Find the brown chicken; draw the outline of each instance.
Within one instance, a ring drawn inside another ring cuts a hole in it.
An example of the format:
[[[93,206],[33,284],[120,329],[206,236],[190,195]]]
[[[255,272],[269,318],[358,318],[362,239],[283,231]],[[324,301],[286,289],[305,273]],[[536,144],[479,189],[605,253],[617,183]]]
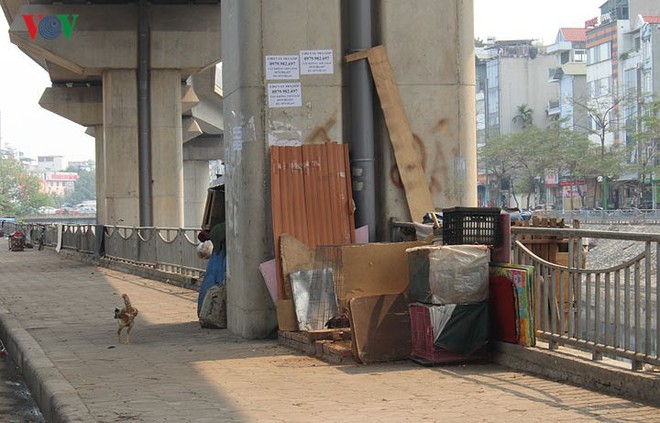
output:
[[[132,306],[129,298],[127,294],[123,294],[122,297],[126,306],[120,310],[117,308],[115,308],[115,313],[114,318],[118,320],[118,324],[117,337],[118,343],[121,343],[121,332],[123,328],[127,328],[126,333],[126,344],[130,343],[130,332],[134,324],[135,318],[138,314],[138,310]]]

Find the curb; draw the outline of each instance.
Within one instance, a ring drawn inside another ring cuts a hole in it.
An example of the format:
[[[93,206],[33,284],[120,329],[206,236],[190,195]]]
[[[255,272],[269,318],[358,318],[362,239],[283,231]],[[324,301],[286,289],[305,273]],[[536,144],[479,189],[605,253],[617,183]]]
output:
[[[9,313],[5,308],[0,307],[0,335],[11,358],[19,368],[27,385],[46,420],[53,423],[91,422],[95,421],[84,403],[70,383],[64,378],[44,352],[36,341]]]
[[[559,350],[552,351],[538,347],[528,347],[500,342],[496,344],[493,362],[512,369],[536,375],[582,387],[595,391],[644,403],[656,407],[660,406],[660,375],[640,372],[605,364]]]

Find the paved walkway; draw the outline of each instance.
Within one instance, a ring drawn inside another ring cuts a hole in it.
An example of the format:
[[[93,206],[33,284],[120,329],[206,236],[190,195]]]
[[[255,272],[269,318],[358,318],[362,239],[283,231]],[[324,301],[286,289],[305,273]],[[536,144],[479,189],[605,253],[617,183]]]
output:
[[[426,368],[407,361],[377,365],[330,365],[279,346],[273,341],[245,341],[224,330],[201,329],[196,320],[196,293],[176,287],[62,258],[51,252],[31,250],[12,252],[0,245],[0,319],[5,335],[18,345],[24,365],[23,372],[36,397],[47,396],[52,421],[113,422],[409,422],[613,421],[660,421],[660,409],[515,372],[496,365],[468,365]],[[116,344],[114,312],[123,292],[128,293],[139,313],[130,345]]]

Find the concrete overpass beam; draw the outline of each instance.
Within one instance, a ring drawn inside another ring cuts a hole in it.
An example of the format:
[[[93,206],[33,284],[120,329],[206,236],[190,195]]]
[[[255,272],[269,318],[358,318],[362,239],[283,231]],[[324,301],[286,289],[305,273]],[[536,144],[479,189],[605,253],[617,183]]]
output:
[[[10,26],[10,38],[12,42],[27,52],[75,73],[83,75],[101,75],[104,69],[137,69],[137,8],[135,4],[113,5],[37,4],[22,6]],[[218,62],[221,56],[220,19],[220,7],[216,5],[197,5],[193,7],[181,5],[158,6],[150,5],[149,12],[151,35],[151,66],[156,69],[178,69],[187,74],[198,72]],[[38,29],[40,14],[46,19],[54,18],[58,15],[66,15],[70,29],[68,36],[64,31],[45,37]]]
[[[46,88],[39,101],[39,105],[45,109],[76,123],[83,126],[93,126],[102,124],[103,120],[103,112],[102,89],[100,86],[85,87],[65,87],[60,86]]]

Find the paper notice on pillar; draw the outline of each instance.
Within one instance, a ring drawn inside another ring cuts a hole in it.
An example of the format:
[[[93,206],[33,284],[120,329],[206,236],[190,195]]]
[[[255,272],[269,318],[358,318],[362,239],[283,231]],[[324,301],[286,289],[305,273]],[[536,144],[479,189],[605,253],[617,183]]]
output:
[[[286,130],[276,130],[269,132],[268,137],[270,147],[271,146],[298,146],[302,145],[302,131]]]
[[[242,150],[243,136],[243,128],[240,126],[235,126],[237,127],[233,127],[231,132],[232,134],[232,147],[233,151]]]
[[[330,49],[326,50],[300,50],[301,74],[334,74],[333,57],[333,50]]]
[[[266,80],[295,80],[299,79],[299,57],[296,55],[266,55]]]
[[[302,107],[301,83],[275,83],[273,84],[268,84],[268,103],[269,107],[273,108],[296,107]]]

